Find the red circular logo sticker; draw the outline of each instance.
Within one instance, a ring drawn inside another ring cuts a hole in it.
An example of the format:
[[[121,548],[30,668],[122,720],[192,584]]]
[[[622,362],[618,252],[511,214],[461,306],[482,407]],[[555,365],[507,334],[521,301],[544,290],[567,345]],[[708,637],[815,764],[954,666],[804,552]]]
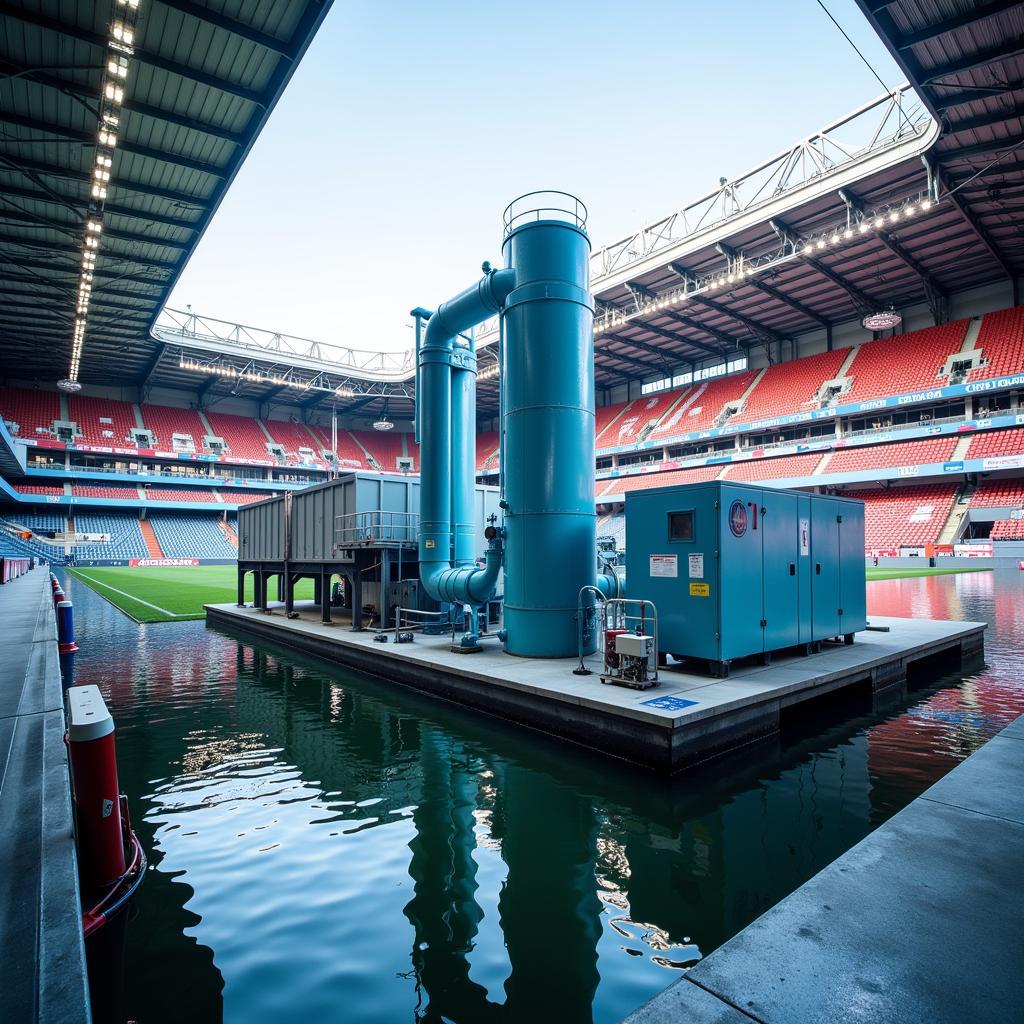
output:
[[[733,535],[738,538],[743,536],[747,529],[747,512],[746,507],[741,501],[737,500],[732,503],[729,512],[729,526]]]

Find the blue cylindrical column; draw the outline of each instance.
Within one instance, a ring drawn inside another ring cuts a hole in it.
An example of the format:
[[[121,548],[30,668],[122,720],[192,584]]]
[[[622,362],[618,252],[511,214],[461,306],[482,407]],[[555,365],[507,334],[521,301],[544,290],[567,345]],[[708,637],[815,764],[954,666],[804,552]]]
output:
[[[56,610],[58,641],[58,649],[60,653],[69,653],[79,650],[75,641],[72,601],[62,600],[57,603]]]
[[[576,607],[580,588],[596,583],[596,554],[594,488],[594,420],[593,303],[589,291],[589,238],[580,225],[560,220],[540,219],[511,225],[504,243],[505,264],[516,269],[516,287],[506,301],[504,315],[505,339],[504,394],[506,529],[505,586],[506,651],[529,657],[567,657],[577,655]]]
[[[476,389],[475,354],[466,349],[456,349],[457,364],[453,365],[451,383],[451,463],[452,467],[451,486],[451,522],[453,549],[453,563],[456,568],[475,565],[475,510],[474,506],[476,453]]]

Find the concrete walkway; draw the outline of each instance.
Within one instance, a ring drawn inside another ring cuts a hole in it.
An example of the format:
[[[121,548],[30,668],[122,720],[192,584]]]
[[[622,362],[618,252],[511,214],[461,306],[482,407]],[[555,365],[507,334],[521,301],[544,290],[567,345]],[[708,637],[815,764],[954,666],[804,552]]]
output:
[[[41,567],[0,588],[0,820],[0,1020],[15,1022],[88,1022],[90,1015],[66,750],[63,738],[65,729],[60,671],[48,570]]]
[[[840,1021],[885,1024],[984,1024],[1020,1020],[1024,1003],[1024,760],[1024,720],[1023,716],[846,854],[689,971],[686,976],[627,1018],[627,1024],[751,1024],[833,1024]]]

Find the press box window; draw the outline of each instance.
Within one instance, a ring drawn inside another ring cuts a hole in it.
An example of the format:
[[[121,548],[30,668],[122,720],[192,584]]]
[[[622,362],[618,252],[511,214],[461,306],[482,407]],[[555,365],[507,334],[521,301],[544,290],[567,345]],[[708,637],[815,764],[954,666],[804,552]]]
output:
[[[692,542],[694,538],[694,510],[668,513],[669,541]]]

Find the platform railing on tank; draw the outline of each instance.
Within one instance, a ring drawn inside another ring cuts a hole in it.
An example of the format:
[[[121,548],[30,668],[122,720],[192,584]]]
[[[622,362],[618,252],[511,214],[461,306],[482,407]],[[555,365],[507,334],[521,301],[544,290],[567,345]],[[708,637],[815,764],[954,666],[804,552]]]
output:
[[[388,545],[417,545],[419,538],[419,515],[415,513],[373,510],[335,516],[335,550],[357,547]]]
[[[581,229],[585,229],[587,220],[587,208],[580,199],[568,193],[552,190],[542,190],[525,194],[508,205],[503,214],[504,232],[506,236],[517,228],[528,222],[544,220],[554,220],[570,223]]]

